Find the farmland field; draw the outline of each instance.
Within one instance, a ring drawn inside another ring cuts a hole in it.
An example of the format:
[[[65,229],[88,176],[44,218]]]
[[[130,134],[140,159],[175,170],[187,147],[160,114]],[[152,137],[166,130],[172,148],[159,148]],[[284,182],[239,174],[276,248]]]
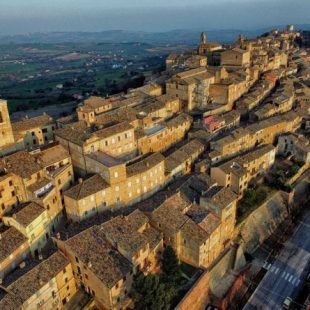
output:
[[[32,44],[6,44],[0,45],[0,98],[7,99],[10,113],[21,111],[41,109],[47,106],[67,103],[78,104],[79,100],[91,95],[99,95],[104,96],[142,85],[144,81],[144,74],[163,68],[164,60],[168,51],[164,48],[155,48],[151,44],[137,43],[74,43],[42,44],[34,43]]]

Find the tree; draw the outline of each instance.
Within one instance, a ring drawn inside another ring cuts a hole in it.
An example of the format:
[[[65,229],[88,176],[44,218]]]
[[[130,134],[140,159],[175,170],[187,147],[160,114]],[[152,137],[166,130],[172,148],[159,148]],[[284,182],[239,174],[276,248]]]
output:
[[[171,246],[167,246],[164,251],[163,253],[162,264],[162,269],[166,277],[166,282],[171,284],[175,286],[176,285],[177,285],[181,278],[180,268],[177,256],[176,256],[175,252]]]
[[[245,190],[243,198],[243,203],[247,205],[250,205],[254,204],[257,198],[257,194],[255,190],[253,189],[248,189],[246,190]]]
[[[166,310],[170,309],[172,300],[175,296],[176,292],[175,288],[161,281],[160,276],[151,274],[146,276],[141,272],[134,276],[131,292],[131,297],[134,303],[134,308],[138,310],[143,310],[147,309],[152,310]]]

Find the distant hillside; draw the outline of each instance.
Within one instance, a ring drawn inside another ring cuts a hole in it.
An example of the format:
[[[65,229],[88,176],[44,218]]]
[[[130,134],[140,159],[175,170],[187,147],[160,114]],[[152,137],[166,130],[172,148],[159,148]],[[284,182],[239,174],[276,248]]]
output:
[[[113,30],[98,32],[61,32],[39,33],[32,33],[24,35],[0,36],[1,44],[14,43],[26,44],[29,43],[61,43],[65,42],[72,43],[78,43],[82,42],[86,43],[99,42],[115,43],[126,42],[143,42],[153,44],[173,44],[190,44],[188,45],[197,44],[200,34],[205,29],[195,29],[193,30],[183,29],[164,32],[151,32],[135,31]],[[250,30],[231,29],[206,31],[207,35],[209,41],[216,41],[222,43],[233,43],[241,32],[246,38],[254,38],[263,33],[271,30],[275,28],[282,29],[286,26],[271,26],[262,29]],[[308,25],[296,25],[294,29],[310,30],[310,24]]]

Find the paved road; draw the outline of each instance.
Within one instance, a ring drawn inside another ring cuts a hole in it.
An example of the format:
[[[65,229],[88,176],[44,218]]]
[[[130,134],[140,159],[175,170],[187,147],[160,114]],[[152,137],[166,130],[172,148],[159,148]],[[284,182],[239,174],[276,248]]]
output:
[[[299,289],[306,277],[309,270],[310,258],[310,210],[296,229],[291,239],[287,241],[284,247],[277,258],[273,263],[265,262],[264,266],[268,271],[251,297],[243,309],[246,310],[273,310],[282,309],[282,304],[285,298],[290,296],[294,298]]]

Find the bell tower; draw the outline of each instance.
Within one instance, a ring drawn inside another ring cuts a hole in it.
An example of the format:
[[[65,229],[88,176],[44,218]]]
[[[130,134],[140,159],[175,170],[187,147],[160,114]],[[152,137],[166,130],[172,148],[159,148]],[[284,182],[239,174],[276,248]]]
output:
[[[198,53],[199,55],[203,55],[206,54],[207,50],[207,37],[205,32],[202,32],[200,38],[200,45],[198,49]]]
[[[7,105],[7,101],[5,100],[0,99],[0,148],[7,146],[14,143],[14,138],[10,119]]]

